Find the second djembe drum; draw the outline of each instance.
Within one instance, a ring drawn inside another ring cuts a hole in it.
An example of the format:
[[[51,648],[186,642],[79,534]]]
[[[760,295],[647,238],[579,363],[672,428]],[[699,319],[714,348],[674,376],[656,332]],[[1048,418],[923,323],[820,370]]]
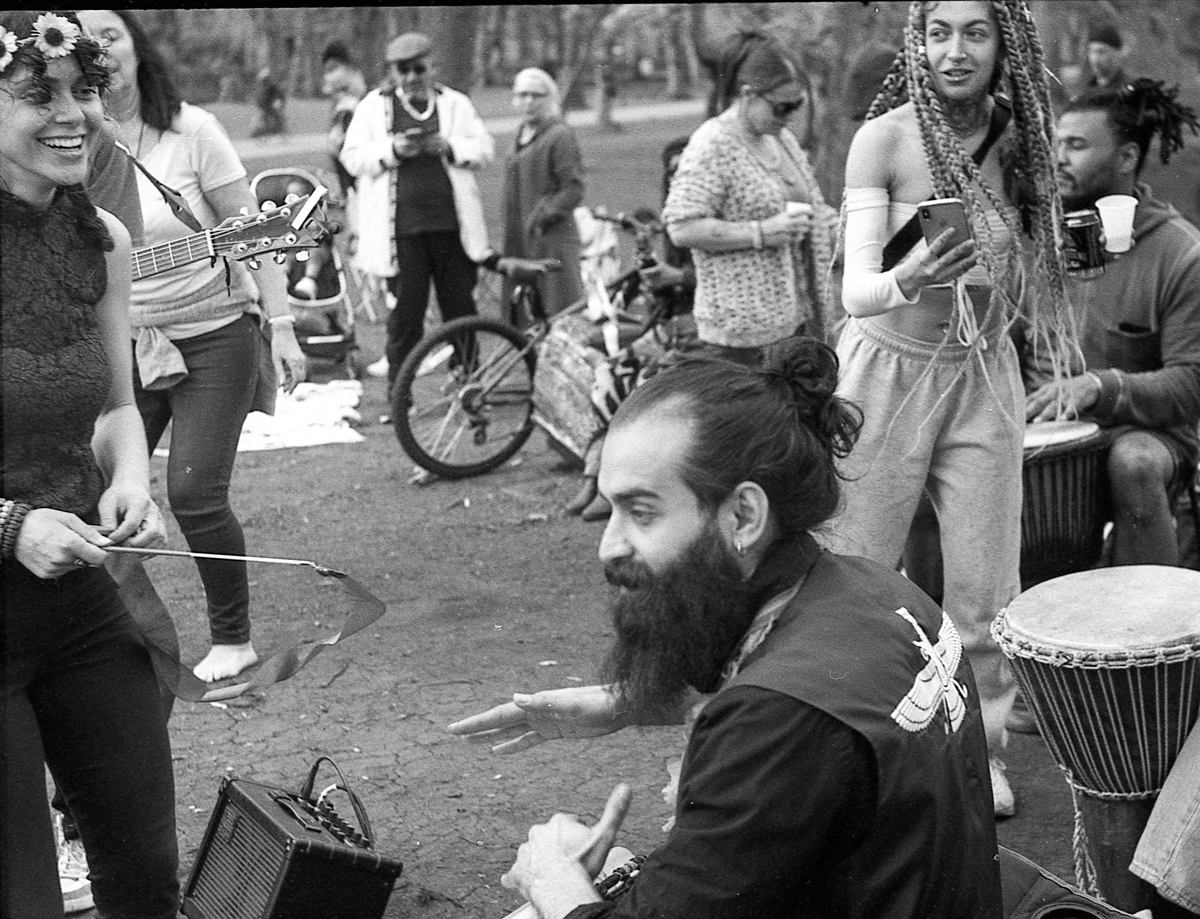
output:
[[[1080,887],[1096,890],[1122,909],[1138,908],[1124,893],[1137,880],[1126,870],[1149,810],[1200,711],[1200,572],[1165,566],[1127,566],[1084,571],[1046,581],[1019,595],[995,621],[991,632],[1008,658],[1054,759],[1064,771],[1076,802],[1077,835],[1076,868]]]

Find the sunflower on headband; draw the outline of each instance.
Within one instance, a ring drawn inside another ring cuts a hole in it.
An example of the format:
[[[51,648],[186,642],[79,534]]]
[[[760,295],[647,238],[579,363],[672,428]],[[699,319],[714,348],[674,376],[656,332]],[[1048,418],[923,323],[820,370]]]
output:
[[[23,40],[6,27],[0,25],[0,74],[8,70],[20,49],[30,46],[46,61],[64,57],[74,52],[80,42],[96,44],[95,40],[77,25],[62,15],[48,12],[39,15],[34,22],[31,34]]]

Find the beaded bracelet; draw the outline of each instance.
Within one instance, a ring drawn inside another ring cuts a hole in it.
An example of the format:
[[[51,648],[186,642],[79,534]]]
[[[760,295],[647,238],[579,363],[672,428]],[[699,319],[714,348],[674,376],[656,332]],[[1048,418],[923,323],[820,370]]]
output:
[[[268,318],[268,324],[272,326],[278,323],[285,322],[295,323],[296,319],[295,315],[290,313]]]
[[[30,505],[5,499],[0,508],[0,558],[9,559],[14,558],[18,534],[23,524],[25,517],[32,509]]]

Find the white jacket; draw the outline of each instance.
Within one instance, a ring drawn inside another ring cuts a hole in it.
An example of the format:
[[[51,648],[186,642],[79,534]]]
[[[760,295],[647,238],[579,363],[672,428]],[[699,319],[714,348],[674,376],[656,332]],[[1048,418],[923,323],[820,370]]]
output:
[[[348,128],[340,159],[348,171],[357,178],[356,189],[359,203],[357,264],[365,271],[378,276],[391,277],[397,273],[394,218],[395,158],[390,130],[392,107],[397,102],[393,89],[382,87],[371,91],[358,104]],[[462,244],[468,257],[476,261],[483,259],[489,250],[482,203],[474,172],[490,163],[494,155],[494,143],[467,96],[451,88],[439,85],[436,89],[439,132],[449,144],[453,157],[444,161],[452,189]]]

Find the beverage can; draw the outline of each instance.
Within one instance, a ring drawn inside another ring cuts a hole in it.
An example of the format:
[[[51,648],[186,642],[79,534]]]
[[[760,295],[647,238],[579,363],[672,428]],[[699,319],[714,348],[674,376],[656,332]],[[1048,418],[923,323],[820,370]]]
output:
[[[1101,227],[1099,215],[1096,211],[1086,209],[1070,212],[1064,215],[1064,253],[1067,269],[1072,276],[1080,278],[1093,278],[1104,273],[1104,255],[1101,243]]]

